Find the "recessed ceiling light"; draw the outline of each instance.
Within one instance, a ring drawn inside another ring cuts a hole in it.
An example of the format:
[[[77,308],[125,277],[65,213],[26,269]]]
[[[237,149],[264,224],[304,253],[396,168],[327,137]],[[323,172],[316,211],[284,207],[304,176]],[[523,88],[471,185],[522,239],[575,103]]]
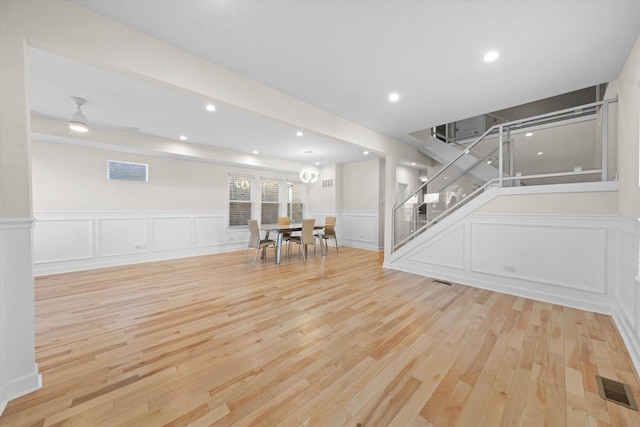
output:
[[[320,162],[315,162],[315,165],[320,165]]]
[[[370,153],[367,151],[363,151],[364,156],[365,155],[368,155]]]
[[[213,104],[209,104],[206,106],[206,110],[209,111],[215,111],[216,109],[214,105]]]
[[[525,134],[526,137],[530,137],[534,135],[533,134],[532,132],[529,132]]]
[[[416,163],[415,162],[411,162],[412,167],[413,166],[416,166]]]
[[[180,140],[185,141],[187,140],[187,137],[183,135],[179,137]]]
[[[396,92],[394,92],[390,94],[388,98],[390,102],[397,102],[399,99],[399,94]]]
[[[305,154],[308,155],[312,155],[313,153],[313,151],[309,150],[305,151]]]
[[[492,164],[492,162],[493,161],[489,160],[488,159],[487,164],[491,165],[489,164]]]
[[[545,154],[541,151],[536,154],[539,156]]]
[[[499,56],[499,53],[496,51],[488,51],[484,56],[484,61],[487,62],[492,62],[496,60]]]
[[[300,137],[303,136],[303,132],[299,131],[295,134]]]
[[[259,154],[259,151],[257,150],[253,150],[253,154]]]
[[[448,177],[446,176],[445,175],[444,180],[448,180]]]

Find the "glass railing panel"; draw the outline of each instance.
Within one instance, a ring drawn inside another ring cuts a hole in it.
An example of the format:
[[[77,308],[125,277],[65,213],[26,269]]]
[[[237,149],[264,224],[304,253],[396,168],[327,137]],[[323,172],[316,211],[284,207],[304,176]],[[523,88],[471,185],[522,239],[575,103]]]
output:
[[[602,156],[602,152],[598,136],[600,132],[597,121],[593,115],[590,119],[571,122],[555,123],[549,126],[511,135],[513,151],[514,175],[536,175],[600,169]],[[543,181],[549,183],[582,182],[586,180],[600,180],[601,178],[593,175],[587,176],[579,175],[571,179],[559,177]],[[532,181],[528,181],[526,185],[534,185]]]
[[[394,247],[406,242],[417,231],[417,227],[418,217],[417,219],[419,205],[422,204],[417,193],[414,196],[394,209],[393,226],[394,224]]]
[[[400,245],[417,236],[429,226],[433,220],[438,219],[443,213],[452,211],[454,207],[465,202],[468,197],[488,180],[496,178],[498,174],[498,170],[485,163],[484,159],[477,159],[473,156],[465,155],[450,164],[444,170],[429,181],[417,192],[394,210],[394,246]]]

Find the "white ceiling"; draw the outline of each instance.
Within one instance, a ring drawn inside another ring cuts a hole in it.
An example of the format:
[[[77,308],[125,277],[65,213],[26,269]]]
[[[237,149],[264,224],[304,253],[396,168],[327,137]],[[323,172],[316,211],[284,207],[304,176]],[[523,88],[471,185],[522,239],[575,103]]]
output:
[[[318,107],[415,146],[421,144],[408,134],[436,125],[579,89],[616,79],[640,30],[640,1],[358,1],[281,1],[257,0],[230,1],[76,0],[76,3]],[[295,137],[296,129],[220,105],[214,114],[203,110],[206,100],[193,98],[35,50],[32,55],[32,108],[34,112],[66,119],[74,108],[68,96],[82,96],[90,100],[83,112],[90,120],[117,127],[137,127],[141,132],[175,139],[183,133],[193,142],[232,147],[248,152],[254,149],[266,154],[296,160],[326,163],[362,160],[362,149],[311,135]],[[482,56],[489,49],[497,49],[501,56],[495,63],[483,63]],[[389,103],[386,96],[396,90],[402,98],[396,104]],[[303,154],[308,150],[314,151],[313,157]]]
[[[186,136],[189,143],[205,144],[239,151],[251,155],[255,149],[263,155],[311,164],[317,162],[321,165],[359,161],[367,158],[358,147],[304,132],[302,138],[295,135],[298,130],[260,116],[226,105],[217,104],[214,113],[206,110],[207,100],[180,93],[35,49],[30,49],[30,95],[31,111],[41,116],[66,121],[76,108],[70,96],[82,97],[88,101],[81,109],[93,130],[117,130],[158,136],[178,141],[180,136]],[[91,138],[90,132],[82,138]],[[305,154],[309,150],[314,154]]]

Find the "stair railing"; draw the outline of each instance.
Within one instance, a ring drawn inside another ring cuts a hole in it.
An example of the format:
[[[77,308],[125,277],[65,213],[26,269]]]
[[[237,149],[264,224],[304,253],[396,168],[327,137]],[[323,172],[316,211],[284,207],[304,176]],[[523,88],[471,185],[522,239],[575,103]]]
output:
[[[521,181],[600,174],[601,181],[607,181],[608,123],[608,108],[611,103],[617,102],[617,98],[610,99],[531,117],[494,125],[468,145],[462,147],[460,154],[427,180],[410,195],[393,208],[392,225],[392,252],[407,243],[490,187],[499,187],[523,185]],[[578,169],[571,171],[540,173],[531,173],[524,175],[514,173],[514,150],[512,132],[522,133],[532,129],[537,130],[577,123],[599,117],[602,123],[601,136],[600,168]],[[446,200],[452,192],[447,190],[464,188],[464,186],[474,188],[469,194],[462,194],[461,200]],[[496,162],[488,161],[498,151],[497,168],[489,165]],[[482,143],[489,143],[489,149],[473,150]],[[497,136],[497,141],[489,141]],[[425,200],[429,196],[435,200]]]

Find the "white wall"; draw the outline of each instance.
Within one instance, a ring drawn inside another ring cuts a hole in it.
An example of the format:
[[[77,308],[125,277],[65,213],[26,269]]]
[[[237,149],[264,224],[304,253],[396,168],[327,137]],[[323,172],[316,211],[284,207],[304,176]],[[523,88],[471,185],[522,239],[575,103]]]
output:
[[[33,205],[36,212],[67,211],[128,211],[161,210],[171,211],[216,210],[226,210],[228,205],[228,174],[233,168],[220,165],[162,157],[116,152],[70,145],[33,141],[32,148]],[[149,182],[107,180],[107,160],[149,164]],[[254,176],[257,171],[244,169],[242,171]]]
[[[636,370],[640,372],[640,36],[639,36],[617,81],[617,88],[619,100],[617,111],[617,143],[619,186],[617,207],[619,216],[616,229],[617,233],[615,238],[616,252],[611,254],[617,262],[614,295],[614,318],[636,365]]]
[[[618,120],[617,127],[617,143],[619,184],[620,196],[618,200],[618,214],[633,218],[640,218],[640,101],[640,36],[639,36],[618,79],[618,93],[619,99],[617,113]]]
[[[342,208],[340,216],[341,223],[339,239],[340,244],[370,250],[380,250],[383,245],[381,237],[384,226],[380,213],[383,197],[383,189],[380,185],[381,176],[384,176],[382,159],[371,159],[355,163],[341,165],[341,202]]]
[[[615,215],[618,195],[617,191],[603,193],[583,192],[561,193],[527,194],[514,194],[507,196],[499,196],[480,208],[477,212],[485,214],[522,214],[589,215]]]
[[[215,253],[245,248],[248,240],[247,228],[228,227],[228,182],[230,173],[241,174],[254,179],[254,217],[259,218],[260,193],[259,178],[278,179],[282,181],[298,179],[296,175],[234,166],[84,147],[73,145],[35,141],[32,145],[34,210],[36,221],[34,232],[34,274],[39,275]],[[149,182],[107,180],[107,160],[117,160],[149,164]]]
[[[320,177],[318,181],[307,186],[306,201],[308,216],[316,218],[317,223],[323,223],[326,216],[337,216],[336,231],[339,245],[355,247],[370,250],[379,250],[383,247],[384,225],[384,159],[373,158],[368,160],[349,164],[343,164],[324,166],[320,169]],[[322,180],[333,179],[333,187],[322,187]]]
[[[311,212],[319,212],[319,211],[336,213],[340,209],[339,204],[338,190],[341,183],[337,170],[342,166],[333,164],[319,167],[319,177],[317,182],[306,185],[305,201],[307,209]],[[327,186],[323,187],[323,181],[327,182],[331,180],[331,186]]]

